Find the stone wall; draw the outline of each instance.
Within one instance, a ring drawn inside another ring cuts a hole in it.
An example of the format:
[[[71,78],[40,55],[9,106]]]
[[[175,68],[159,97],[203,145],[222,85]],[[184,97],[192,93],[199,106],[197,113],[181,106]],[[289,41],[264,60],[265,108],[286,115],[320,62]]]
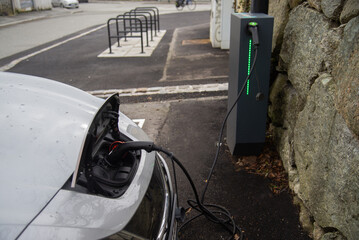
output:
[[[275,17],[275,24],[273,38],[273,61],[276,65],[270,96],[269,116],[271,121],[271,129],[276,139],[279,152],[289,176],[290,186],[296,195],[296,201],[301,207],[301,218],[303,225],[312,235],[314,239],[345,239],[352,240],[359,239],[359,4],[358,0],[270,0],[269,14]]]

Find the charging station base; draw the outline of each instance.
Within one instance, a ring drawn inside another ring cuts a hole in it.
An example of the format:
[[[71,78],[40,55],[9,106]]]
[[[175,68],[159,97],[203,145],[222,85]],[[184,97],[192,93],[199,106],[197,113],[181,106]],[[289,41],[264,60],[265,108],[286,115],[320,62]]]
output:
[[[272,46],[273,24],[274,18],[268,15],[261,13],[233,13],[231,17],[230,56],[230,65],[228,99],[228,107],[230,108],[234,103],[243,85],[245,84],[244,90],[228,119],[227,126],[227,143],[232,154],[235,155],[257,155],[261,153],[264,145],[265,139],[269,88],[270,66],[271,50]],[[259,46],[258,46],[256,62],[251,76],[247,82],[245,83],[247,77],[254,60],[255,51],[253,46],[251,33],[249,32],[248,27],[250,22],[255,22],[258,26]],[[259,100],[257,96],[260,92],[261,96]]]
[[[261,154],[263,150],[264,144],[264,142],[260,142],[262,143],[237,143],[231,151],[232,155],[239,156],[257,156]]]

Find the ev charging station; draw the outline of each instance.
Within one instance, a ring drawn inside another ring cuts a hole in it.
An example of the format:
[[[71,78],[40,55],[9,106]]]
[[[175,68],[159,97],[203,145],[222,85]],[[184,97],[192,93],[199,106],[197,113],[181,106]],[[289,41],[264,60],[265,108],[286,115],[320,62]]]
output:
[[[269,87],[271,50],[272,44],[273,26],[274,18],[266,14],[268,10],[268,1],[262,5],[257,1],[252,0],[251,13],[232,13],[231,17],[229,69],[228,109],[234,107],[228,118],[227,127],[227,143],[232,154],[235,155],[256,155],[260,154],[263,148],[265,140]]]

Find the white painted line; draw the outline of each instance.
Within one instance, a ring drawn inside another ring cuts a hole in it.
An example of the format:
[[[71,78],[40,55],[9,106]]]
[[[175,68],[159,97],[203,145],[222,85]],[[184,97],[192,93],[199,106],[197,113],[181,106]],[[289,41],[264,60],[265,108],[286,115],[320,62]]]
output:
[[[132,119],[133,123],[134,122],[142,129],[145,122],[145,119]]]
[[[87,92],[93,95],[100,97],[107,97],[113,94],[117,93],[121,96],[141,96],[145,95],[166,94],[191,93],[209,92],[224,91],[228,91],[228,83],[218,83],[214,84],[210,84],[188,85],[170,86],[160,87],[140,88],[120,89],[101,90],[91,91]]]
[[[102,28],[107,26],[107,24],[105,24],[98,27],[81,34],[78,35],[63,41],[52,45],[48,47],[42,49],[38,51],[32,53],[20,58],[14,60],[8,64],[4,65],[5,66],[0,67],[0,71],[6,71],[17,65],[19,63],[29,58],[59,46],[68,42],[79,38],[89,34],[98,30]]]
[[[181,103],[185,102],[198,101],[213,101],[224,100],[228,99],[228,96],[209,96],[211,97],[207,97],[191,98],[173,99],[168,100],[152,101],[150,102],[153,103],[177,103],[181,102]],[[126,103],[126,105],[136,104],[138,103]]]
[[[175,56],[175,52],[174,49],[176,40],[178,36],[178,29],[176,28],[173,33],[172,38],[169,49],[167,56],[166,61],[163,72],[162,78],[158,81],[161,81],[159,82],[167,80],[167,70],[169,66],[170,62],[170,61],[172,58],[172,56]]]
[[[139,38],[127,38],[127,41],[123,38],[120,39],[120,47],[118,47],[118,43],[116,41],[111,47],[112,52],[111,54],[108,47],[105,51],[98,55],[98,57],[102,58],[103,57],[113,58],[124,57],[150,57],[155,49],[156,49],[159,43],[167,31],[163,30],[162,30],[158,32],[157,31],[157,35],[158,36],[153,36],[153,41],[149,40],[151,39],[151,32],[149,31],[148,30],[149,46],[148,48],[147,45],[146,34],[143,34],[143,41],[144,53],[141,53],[141,39]],[[154,35],[154,31],[153,34]]]

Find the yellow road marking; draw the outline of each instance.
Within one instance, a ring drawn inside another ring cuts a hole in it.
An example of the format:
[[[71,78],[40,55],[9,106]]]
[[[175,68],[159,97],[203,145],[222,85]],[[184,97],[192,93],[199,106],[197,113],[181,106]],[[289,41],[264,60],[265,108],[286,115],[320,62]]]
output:
[[[182,41],[182,45],[201,45],[208,44],[210,43],[210,39],[194,39],[190,40],[184,40]]]

